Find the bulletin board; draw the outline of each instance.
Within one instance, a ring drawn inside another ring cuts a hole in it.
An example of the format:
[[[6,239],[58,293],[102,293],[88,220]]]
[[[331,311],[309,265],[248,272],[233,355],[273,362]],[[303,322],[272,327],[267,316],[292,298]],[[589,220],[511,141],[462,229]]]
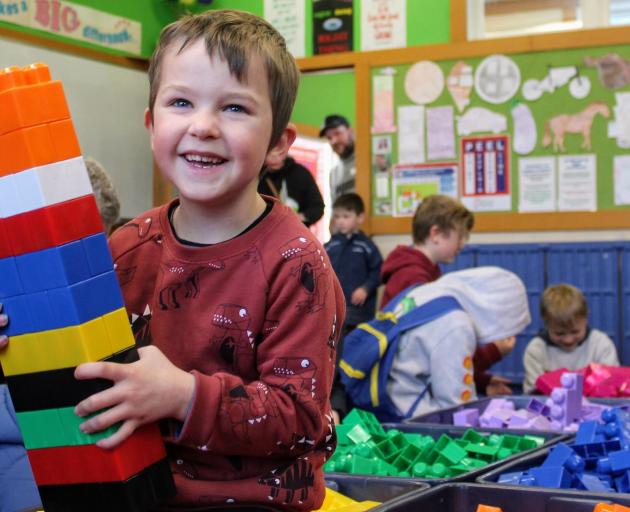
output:
[[[417,57],[391,63],[383,56],[381,66],[371,62],[369,77],[371,84],[369,134],[370,197],[372,233],[407,232],[410,216],[423,196],[436,192],[456,196],[475,212],[485,231],[630,227],[630,47],[621,43],[589,48],[563,48],[559,50],[485,53],[441,60],[429,60],[430,50]],[[546,129],[551,137],[547,146],[545,136]]]

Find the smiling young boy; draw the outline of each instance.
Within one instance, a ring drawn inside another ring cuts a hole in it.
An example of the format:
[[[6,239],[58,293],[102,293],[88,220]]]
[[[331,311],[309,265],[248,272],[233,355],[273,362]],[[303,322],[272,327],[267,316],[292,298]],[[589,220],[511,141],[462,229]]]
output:
[[[537,378],[545,372],[563,368],[573,371],[584,367],[591,363],[598,363],[611,366],[618,366],[619,362],[614,343],[604,332],[588,327],[588,306],[583,293],[577,288],[568,284],[558,284],[547,287],[543,293],[540,305],[541,316],[545,327],[538,335],[530,341],[524,353],[523,359],[525,371],[525,377],[523,387],[525,393],[534,391]]]
[[[284,156],[297,134],[289,123],[300,74],[280,34],[265,21],[250,14],[234,11],[209,11],[174,22],[163,30],[149,67],[150,95],[145,121],[157,166],[179,191],[179,198],[143,214],[115,232],[111,240],[112,253],[137,342],[141,345],[139,362],[126,365],[99,362],[80,365],[74,373],[78,379],[106,378],[114,381],[114,386],[79,403],[74,411],[81,417],[101,410],[80,427],[91,434],[121,421],[119,431],[97,444],[104,448],[116,446],[142,424],[161,419],[171,432],[165,439],[177,486],[177,497],[163,510],[202,509],[211,505],[232,505],[243,511],[253,504],[292,510],[317,509],[324,497],[322,465],[335,448],[329,398],[335,359],[335,347],[344,318],[343,294],[323,248],[288,207],[257,193],[258,177],[267,160]]]

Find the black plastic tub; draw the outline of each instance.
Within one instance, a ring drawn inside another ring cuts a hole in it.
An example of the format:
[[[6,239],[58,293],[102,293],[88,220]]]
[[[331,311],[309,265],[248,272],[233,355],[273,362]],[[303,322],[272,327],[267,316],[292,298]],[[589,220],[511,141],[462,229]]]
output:
[[[508,463],[519,459],[526,455],[538,452],[561,441],[571,440],[571,435],[553,432],[536,432],[528,431],[482,428],[473,429],[481,434],[515,435],[522,436],[526,435],[542,437],[545,441],[542,446],[518,453],[504,459],[456,476],[445,478],[425,478],[411,477],[407,478],[383,476],[341,473],[324,473],[325,479],[335,479],[341,476],[345,477],[348,481],[354,480],[359,481],[368,479],[373,482],[381,482],[385,485],[401,481],[407,481],[424,482],[431,486],[451,482],[472,482],[481,475],[493,469],[503,466]],[[443,433],[454,438],[461,438],[468,428],[442,425],[406,424],[391,423],[382,425],[385,430],[397,429],[405,433],[415,433],[430,436],[437,440]]]
[[[615,495],[553,489],[467,483],[451,483],[434,487],[428,490],[410,493],[371,509],[374,512],[476,512],[477,506],[481,504],[500,508],[505,512],[592,512],[597,503],[612,502],[627,506],[630,505],[630,494]]]
[[[326,486],[356,501],[369,501],[386,502],[411,492],[429,489],[428,485],[422,482],[416,480],[405,478],[373,478],[369,476],[362,476],[360,479],[354,478],[349,475],[338,473],[330,473],[325,475]]]
[[[471,408],[478,410],[480,417],[490,402],[494,398],[507,399],[514,403],[516,409],[524,409],[532,398],[536,398],[544,402],[549,397],[540,395],[513,395],[507,396],[487,397],[449,408],[442,409],[414,417],[404,423],[423,424],[453,425],[453,414],[462,410]],[[621,406],[630,406],[630,399],[618,398],[589,398],[589,401],[598,405]],[[537,430],[526,430],[527,433],[544,432]],[[504,429],[509,433],[513,429]],[[475,428],[483,428],[481,427],[472,427]]]

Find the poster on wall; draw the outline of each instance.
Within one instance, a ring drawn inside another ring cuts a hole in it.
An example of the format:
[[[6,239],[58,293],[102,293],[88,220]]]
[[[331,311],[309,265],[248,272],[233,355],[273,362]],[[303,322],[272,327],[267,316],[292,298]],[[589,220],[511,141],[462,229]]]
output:
[[[293,0],[265,0],[264,5],[264,18],[276,28],[286,40],[287,47],[293,56],[297,58],[305,56],[305,6],[304,2],[296,2]]]
[[[434,194],[442,194],[457,198],[457,163],[438,163],[433,164],[399,165],[394,167],[392,181],[392,190],[393,216],[413,216],[417,207],[425,197]]]
[[[72,39],[137,55],[141,55],[141,23],[131,19],[114,15],[89,7],[61,0],[50,1],[32,0],[22,0],[5,2],[0,1],[0,21],[14,24]]]
[[[373,77],[373,123],[371,129],[371,133],[390,133],[395,131],[396,127],[394,121],[394,77],[390,74],[378,75]]]
[[[373,206],[372,210],[374,215],[391,215],[391,197],[390,190],[392,159],[392,137],[389,135],[379,135],[372,137],[372,173],[373,181],[372,202]]]
[[[613,159],[614,183],[614,189],[615,205],[626,205],[630,204],[630,155],[616,155]]]
[[[361,0],[361,51],[401,48],[406,47],[406,6],[407,0]]]
[[[556,202],[556,159],[553,157],[524,157],[518,159],[519,199],[518,208],[520,212],[534,212],[555,211],[557,207]]]
[[[561,211],[594,211],[597,209],[596,180],[596,157],[593,153],[583,155],[570,155],[558,157],[558,209]]]
[[[462,160],[461,165],[462,169],[461,200],[464,205],[473,211],[500,211],[511,210],[512,205],[509,172],[509,137],[505,135],[493,136],[465,137],[461,138]]]
[[[353,51],[353,11],[352,0],[313,0],[313,36],[314,40],[313,51],[315,55],[331,53]]]

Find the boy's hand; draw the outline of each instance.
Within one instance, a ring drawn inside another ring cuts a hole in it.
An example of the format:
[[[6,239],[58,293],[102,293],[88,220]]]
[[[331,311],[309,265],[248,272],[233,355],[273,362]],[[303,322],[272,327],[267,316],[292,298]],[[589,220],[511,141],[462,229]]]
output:
[[[351,296],[351,303],[356,306],[362,306],[364,303],[366,299],[368,294],[364,287],[358,287],[358,288],[354,290]]]
[[[512,391],[509,385],[512,382],[508,379],[500,376],[492,375],[491,379],[486,388],[486,396],[507,395],[511,395]]]
[[[75,369],[75,378],[80,380],[87,379],[102,378],[114,381],[113,387],[93,395],[79,403],[74,410],[78,416],[84,416],[104,409],[109,408],[81,424],[81,430],[87,434],[103,430],[119,422],[123,422],[116,433],[96,443],[101,448],[114,448],[133,433],[139,426],[164,418],[173,418],[184,422],[194,391],[194,376],[174,366],[157,347],[148,346],[138,349],[140,360],[129,364],[120,364],[104,362],[92,362],[82,364]]]
[[[510,337],[502,340],[499,340],[494,342],[497,347],[498,348],[502,358],[508,355],[512,351],[514,347],[517,339],[513,336]]]
[[[0,328],[4,327],[9,324],[8,323],[8,318],[6,314],[1,314],[3,306],[0,302]],[[8,344],[8,337],[5,335],[0,335],[0,350],[5,349]]]

